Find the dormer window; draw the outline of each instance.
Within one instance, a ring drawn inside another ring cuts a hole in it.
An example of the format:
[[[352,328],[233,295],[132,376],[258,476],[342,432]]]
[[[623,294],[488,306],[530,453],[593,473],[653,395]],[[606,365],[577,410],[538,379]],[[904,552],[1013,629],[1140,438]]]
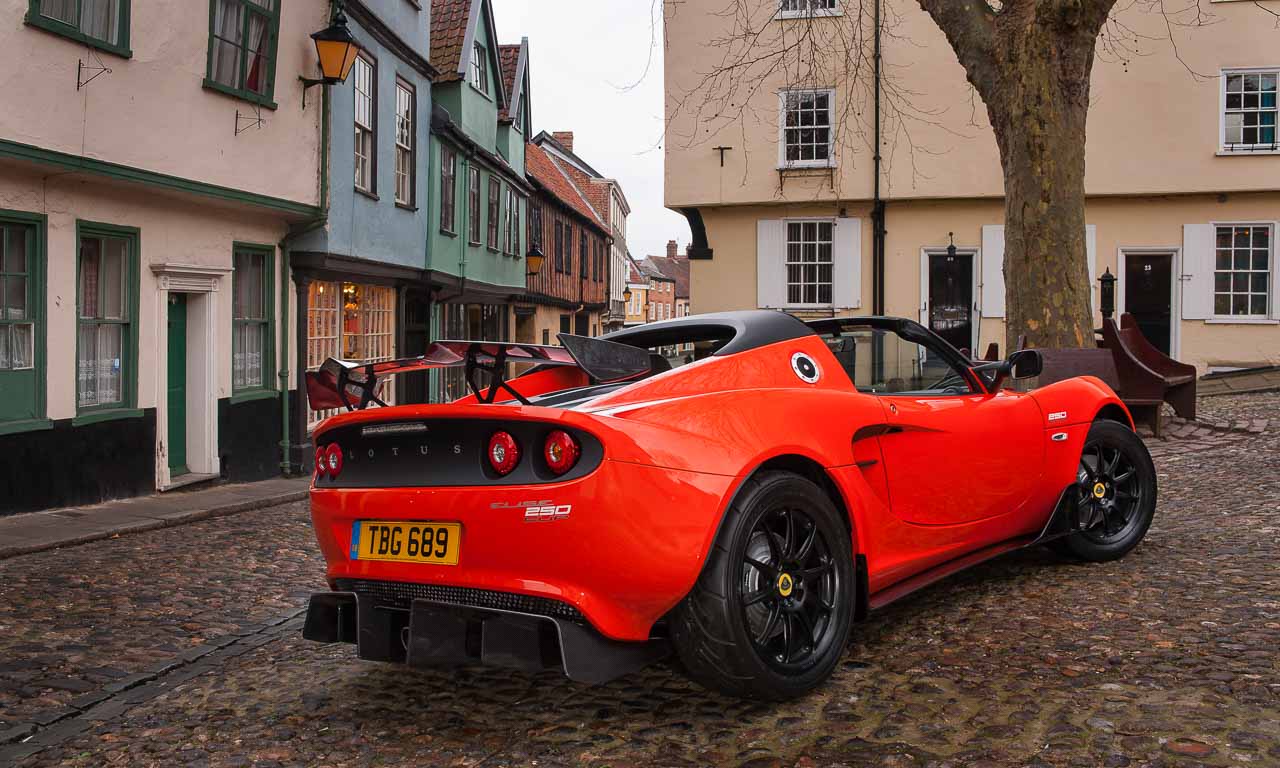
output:
[[[485,95],[489,94],[487,63],[487,56],[485,47],[479,43],[475,43],[472,50],[470,69],[470,79],[471,85]]]

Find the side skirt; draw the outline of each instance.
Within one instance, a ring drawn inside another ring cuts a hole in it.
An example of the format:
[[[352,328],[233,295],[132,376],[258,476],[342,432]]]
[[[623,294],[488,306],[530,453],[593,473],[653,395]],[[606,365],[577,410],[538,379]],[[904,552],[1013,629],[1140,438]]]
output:
[[[896,583],[870,596],[866,604],[870,610],[878,610],[906,596],[958,572],[1017,549],[1038,545],[1073,533],[1078,527],[1073,491],[1077,485],[1071,484],[1062,490],[1056,505],[1040,534],[1033,536],[1020,536],[974,551],[921,572]]]

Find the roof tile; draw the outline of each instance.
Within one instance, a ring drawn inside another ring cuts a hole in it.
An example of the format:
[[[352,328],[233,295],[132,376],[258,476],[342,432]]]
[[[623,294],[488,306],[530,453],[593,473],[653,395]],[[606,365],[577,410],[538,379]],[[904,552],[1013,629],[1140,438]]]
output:
[[[432,0],[430,27],[430,61],[440,72],[435,82],[453,82],[461,79],[458,71],[465,39],[472,0]]]
[[[607,228],[566,173],[563,166],[556,161],[539,146],[529,143],[526,147],[525,163],[528,174],[554,197],[606,232]]]

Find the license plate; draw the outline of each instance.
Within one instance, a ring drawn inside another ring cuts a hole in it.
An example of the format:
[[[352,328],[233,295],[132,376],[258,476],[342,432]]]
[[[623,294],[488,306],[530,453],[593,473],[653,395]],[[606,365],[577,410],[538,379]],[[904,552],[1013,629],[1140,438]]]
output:
[[[450,523],[383,521],[356,521],[353,525],[351,545],[351,559],[453,565],[458,564],[460,549],[460,524]]]

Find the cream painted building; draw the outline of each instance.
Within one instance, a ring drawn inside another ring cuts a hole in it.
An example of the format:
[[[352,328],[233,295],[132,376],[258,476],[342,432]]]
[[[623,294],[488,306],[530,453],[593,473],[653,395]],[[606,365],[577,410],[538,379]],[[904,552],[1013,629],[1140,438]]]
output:
[[[749,0],[749,14],[723,14],[723,0],[695,0],[666,7],[666,205],[687,215],[693,232],[691,297],[699,312],[771,306],[807,315],[882,313],[917,318],[963,347],[981,351],[994,340],[1004,348],[1003,199],[999,157],[983,108],[941,32],[913,0],[886,0],[880,191],[885,213],[883,307],[877,306],[872,217],[876,191],[874,106],[870,62],[855,78],[839,73],[836,64],[858,8],[845,0]],[[1133,312],[1152,341],[1203,371],[1280,363],[1280,273],[1275,242],[1280,211],[1280,148],[1276,136],[1280,36],[1268,11],[1280,12],[1278,0],[1207,4],[1213,24],[1166,28],[1163,16],[1130,7],[1118,21],[1141,41],[1134,51],[1103,44],[1094,68],[1087,145],[1087,242],[1091,278],[1108,270],[1117,277],[1117,310]],[[829,57],[803,78],[767,71],[764,63],[743,69],[714,94],[696,89],[725,58],[723,42],[745,32],[760,36],[757,51],[788,44],[807,34]],[[869,55],[871,22],[863,20],[864,40]],[[1098,283],[1093,281],[1094,309],[1098,313]]]
[[[0,111],[0,282],[4,285],[0,324],[0,443],[9,458],[0,472],[0,513],[134,495],[218,476],[249,479],[279,474],[293,336],[286,238],[322,213],[320,90],[312,90],[304,110],[299,76],[316,77],[316,54],[309,35],[328,24],[328,2],[267,0],[20,0],[0,9],[0,47],[7,61],[0,74],[6,107]]]

